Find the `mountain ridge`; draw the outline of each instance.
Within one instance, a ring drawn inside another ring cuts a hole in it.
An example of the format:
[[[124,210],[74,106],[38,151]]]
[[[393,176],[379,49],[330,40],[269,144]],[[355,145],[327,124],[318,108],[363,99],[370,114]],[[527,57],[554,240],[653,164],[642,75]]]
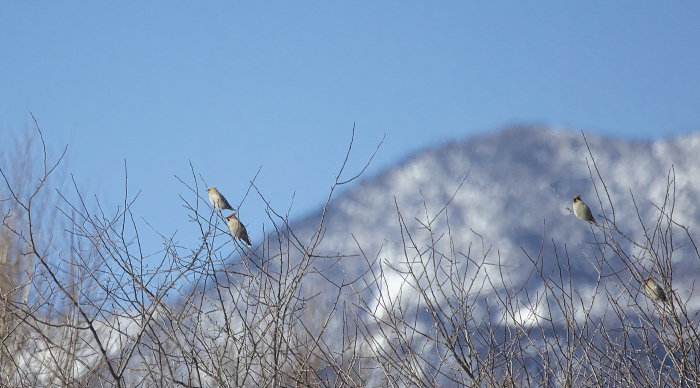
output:
[[[557,247],[574,256],[571,263],[580,288],[585,289],[599,275],[586,257],[596,257],[590,242],[605,235],[603,230],[592,229],[570,211],[573,194],[580,194],[600,223],[606,217],[614,220],[619,229],[635,240],[643,241],[644,231],[639,224],[639,218],[652,227],[659,214],[651,203],[662,204],[665,197],[669,173],[675,171],[675,220],[692,229],[700,219],[695,199],[700,195],[700,183],[692,176],[700,176],[700,160],[692,155],[700,154],[700,133],[653,142],[614,139],[580,134],[538,127],[510,127],[492,134],[476,137],[420,152],[376,176],[362,181],[353,188],[342,193],[329,203],[324,224],[324,239],[317,252],[375,259],[395,266],[406,260],[399,216],[425,248],[433,243],[420,230],[449,202],[446,210],[449,221],[439,221],[434,225],[433,238],[437,238],[443,252],[470,253],[475,246],[493,256],[489,260],[514,269],[506,273],[514,284],[524,280],[526,272],[517,269],[529,266],[528,253],[548,259],[558,254]],[[673,254],[677,273],[674,282],[687,291],[697,274],[697,264],[680,251]],[[297,236],[310,236],[317,230],[320,212],[292,225]],[[342,261],[345,276],[360,276],[366,269],[366,261],[347,258]],[[630,190],[634,195],[639,215],[630,195]],[[608,193],[614,206],[608,205]],[[626,249],[636,250],[631,243]],[[569,252],[574,246],[578,253]],[[464,185],[457,190],[465,176]]]

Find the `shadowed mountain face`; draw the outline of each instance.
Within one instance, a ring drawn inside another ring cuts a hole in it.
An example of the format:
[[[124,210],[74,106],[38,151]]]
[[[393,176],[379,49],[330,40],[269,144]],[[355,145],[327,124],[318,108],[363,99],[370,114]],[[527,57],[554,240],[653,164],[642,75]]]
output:
[[[497,133],[450,144],[418,154],[376,177],[368,179],[336,198],[329,206],[325,223],[326,233],[318,253],[362,255],[394,265],[416,258],[414,253],[404,254],[409,232],[420,249],[431,245],[430,236],[424,227],[454,197],[432,227],[432,237],[442,253],[481,258],[489,250],[486,262],[501,263],[500,270],[514,287],[526,279],[533,267],[528,255],[534,260],[540,255],[544,270],[557,258],[566,260],[567,253],[572,269],[573,287],[583,293],[599,276],[593,263],[597,256],[591,244],[606,239],[602,231],[575,217],[571,211],[573,195],[580,194],[600,224],[606,219],[614,220],[620,230],[640,243],[645,243],[640,218],[648,228],[654,228],[659,212],[652,204],[663,205],[669,180],[674,178],[675,196],[674,220],[694,230],[700,216],[697,200],[700,194],[700,134],[656,142],[632,142],[587,135],[588,147],[580,132],[553,131],[545,128],[530,127],[507,129]],[[686,295],[698,273],[699,261],[682,249],[673,255],[674,271],[673,288]],[[337,276],[357,276],[367,270],[368,262],[358,256],[340,260],[346,275],[337,270]],[[298,236],[310,236],[317,228],[320,217],[316,214],[294,226]],[[614,251],[606,252],[614,270],[624,268],[623,262],[613,263]],[[629,254],[645,257],[640,249],[625,246]],[[402,238],[399,213],[407,226]],[[527,289],[538,290],[537,282],[528,282]],[[653,266],[650,261],[644,268],[651,272]],[[686,241],[678,234],[678,246]]]

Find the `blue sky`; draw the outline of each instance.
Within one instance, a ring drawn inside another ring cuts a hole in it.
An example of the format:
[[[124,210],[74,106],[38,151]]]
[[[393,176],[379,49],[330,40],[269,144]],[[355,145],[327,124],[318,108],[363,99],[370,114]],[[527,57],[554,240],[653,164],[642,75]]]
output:
[[[301,217],[319,208],[345,155],[354,122],[356,126],[356,141],[349,171],[357,172],[386,132],[386,140],[368,173],[370,177],[419,150],[519,123],[537,123],[632,139],[656,139],[696,131],[700,126],[700,2],[687,1],[667,2],[446,2],[165,2],[66,2],[1,2],[0,7],[0,131],[19,131],[31,125],[31,110],[54,149],[68,143],[68,169],[87,193],[98,195],[103,203],[114,208],[123,202],[124,158],[128,164],[131,191],[143,190],[134,211],[166,235],[186,229],[187,218],[178,195],[186,191],[173,175],[191,180],[189,161],[210,185],[217,185],[232,203],[238,204],[259,168],[258,187],[277,210],[285,213],[296,192],[292,217]],[[263,223],[269,228],[262,201],[253,194],[243,204],[240,215],[254,240],[261,240]]]

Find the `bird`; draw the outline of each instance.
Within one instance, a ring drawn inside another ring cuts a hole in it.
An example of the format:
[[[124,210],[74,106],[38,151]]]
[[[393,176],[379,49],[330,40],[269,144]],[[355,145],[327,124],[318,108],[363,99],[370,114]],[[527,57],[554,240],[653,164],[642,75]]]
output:
[[[232,206],[228,202],[224,196],[214,187],[207,188],[210,200],[215,207],[220,210],[234,210]]]
[[[227,223],[229,230],[233,236],[233,237],[241,239],[246,243],[248,247],[251,247],[252,245],[250,241],[245,227],[241,222],[236,216],[234,212],[225,217],[229,219]]]
[[[581,219],[592,223],[598,226],[598,224],[592,215],[590,208],[581,200],[580,195],[575,195],[573,198],[573,209],[574,213],[577,217]]]
[[[659,284],[654,281],[653,277],[649,277],[644,280],[643,287],[644,292],[648,297],[654,301],[659,301],[666,304],[667,300],[666,295],[663,289]]]

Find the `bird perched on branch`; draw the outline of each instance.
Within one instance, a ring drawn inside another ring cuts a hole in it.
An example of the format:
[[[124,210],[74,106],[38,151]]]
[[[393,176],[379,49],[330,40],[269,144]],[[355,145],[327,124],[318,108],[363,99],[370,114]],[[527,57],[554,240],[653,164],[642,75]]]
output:
[[[643,287],[644,292],[648,297],[654,301],[659,301],[666,304],[667,300],[666,295],[662,287],[657,283],[656,283],[652,277],[649,277],[644,280]]]
[[[592,223],[598,225],[597,221],[593,217],[590,209],[581,199],[581,195],[575,195],[573,198],[573,209],[574,213],[577,217],[581,219]]]
[[[225,217],[229,218],[227,224],[229,230],[233,236],[242,240],[246,243],[248,247],[251,247],[252,245],[250,241],[245,227],[237,217],[236,217],[234,212]]]
[[[224,196],[214,187],[207,188],[210,200],[215,207],[220,210],[234,210],[232,206],[228,202]]]

